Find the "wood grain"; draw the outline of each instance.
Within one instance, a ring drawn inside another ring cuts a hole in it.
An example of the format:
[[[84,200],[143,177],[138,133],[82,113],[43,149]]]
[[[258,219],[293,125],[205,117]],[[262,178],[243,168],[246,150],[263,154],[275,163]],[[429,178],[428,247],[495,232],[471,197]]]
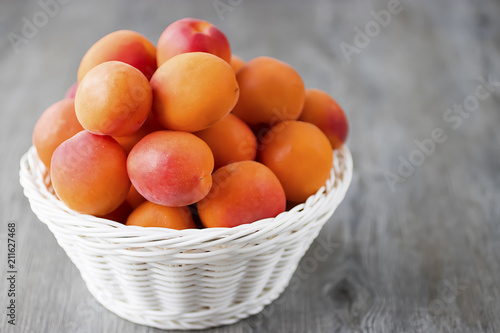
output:
[[[346,110],[351,127],[348,144],[355,160],[355,176],[347,197],[311,247],[283,295],[261,313],[231,326],[212,329],[207,332],[500,332],[500,130],[500,85],[492,85],[489,96],[454,120],[444,118],[450,108],[472,101],[481,77],[500,82],[500,2],[492,0],[472,2],[463,0],[425,1],[400,0],[400,12],[391,15],[388,25],[372,31],[368,43],[347,59],[340,46],[343,42],[355,46],[356,28],[374,27],[372,11],[388,10],[389,1],[219,1],[231,6],[218,13],[213,1],[155,1],[144,2],[68,1],[15,52],[7,36],[10,31],[21,36],[25,18],[30,21],[42,9],[37,1],[0,2],[0,102],[0,173],[2,189],[0,193],[0,306],[3,314],[7,305],[6,256],[6,224],[13,220],[17,226],[17,326],[8,326],[6,315],[0,316],[0,332],[160,332],[154,329],[133,324],[105,310],[91,297],[77,271],[48,230],[32,213],[17,181],[18,161],[30,145],[33,126],[44,109],[61,98],[75,79],[79,61],[88,47],[105,33],[122,28],[137,30],[156,42],[161,32],[170,22],[185,16],[199,17],[213,22],[226,32],[234,52],[247,60],[260,55],[269,55],[286,61],[298,70],[308,87],[317,87],[331,93]],[[392,187],[387,180],[388,173],[397,174],[401,159],[408,160],[412,157],[420,162],[413,172]],[[427,143],[435,129],[441,129],[444,142],[435,144],[435,151],[428,154],[419,153],[415,140]]]

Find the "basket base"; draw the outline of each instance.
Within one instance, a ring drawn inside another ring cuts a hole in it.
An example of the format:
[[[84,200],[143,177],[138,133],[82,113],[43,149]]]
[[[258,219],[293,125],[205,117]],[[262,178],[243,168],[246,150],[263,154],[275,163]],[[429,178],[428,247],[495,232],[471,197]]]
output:
[[[167,330],[198,330],[233,324],[241,320],[260,313],[264,308],[278,298],[287,287],[290,280],[288,277],[286,284],[278,286],[271,290],[265,291],[252,302],[245,302],[233,304],[229,308],[209,309],[203,312],[199,312],[191,314],[192,318],[180,318],[176,320],[161,320],[162,316],[171,318],[172,314],[165,314],[160,311],[149,311],[146,318],[144,312],[140,314],[127,312],[123,310],[129,308],[129,304],[118,300],[113,300],[106,293],[87,284],[87,287],[92,296],[105,308],[120,317],[136,324]],[[151,317],[157,318],[154,321]]]

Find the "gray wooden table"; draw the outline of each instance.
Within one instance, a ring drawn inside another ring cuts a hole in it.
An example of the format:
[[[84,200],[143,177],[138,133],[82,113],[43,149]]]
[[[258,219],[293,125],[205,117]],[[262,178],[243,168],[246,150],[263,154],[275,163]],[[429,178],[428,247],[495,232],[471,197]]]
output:
[[[74,82],[79,61],[88,47],[103,35],[117,29],[135,29],[156,42],[163,29],[172,21],[187,16],[203,18],[216,24],[227,34],[234,52],[247,60],[260,55],[269,55],[290,63],[302,75],[307,86],[320,88],[332,94],[347,111],[351,127],[348,143],[355,160],[355,175],[348,195],[302,261],[288,289],[263,312],[234,325],[209,330],[209,332],[500,332],[500,75],[500,2],[492,0],[394,1],[252,1],[248,0],[182,1],[62,1],[46,8],[37,1],[0,1],[0,6],[0,237],[0,332],[154,332],[158,330],[130,323],[105,310],[89,294],[79,274],[46,227],[33,215],[17,181],[18,161],[30,145],[33,126],[44,109],[64,96],[65,90]],[[16,224],[16,327],[9,325],[5,314],[8,304],[7,223]]]

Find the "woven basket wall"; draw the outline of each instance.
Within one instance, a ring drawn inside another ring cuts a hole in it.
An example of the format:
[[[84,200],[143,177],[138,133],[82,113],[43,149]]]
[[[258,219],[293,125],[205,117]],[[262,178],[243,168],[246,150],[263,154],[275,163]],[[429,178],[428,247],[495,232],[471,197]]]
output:
[[[263,307],[276,299],[288,284],[300,260],[327,221],[344,198],[352,176],[352,157],[346,147],[334,151],[334,165],[326,185],[304,203],[272,219],[266,219],[232,228],[193,229],[180,231],[161,228],[146,228],[131,226],[74,212],[55,197],[45,168],[32,147],[21,159],[20,180],[33,211],[41,221],[47,225],[69,257],[78,268],[89,290],[102,305],[119,316],[136,323],[164,329],[200,329],[232,323],[261,311]]]

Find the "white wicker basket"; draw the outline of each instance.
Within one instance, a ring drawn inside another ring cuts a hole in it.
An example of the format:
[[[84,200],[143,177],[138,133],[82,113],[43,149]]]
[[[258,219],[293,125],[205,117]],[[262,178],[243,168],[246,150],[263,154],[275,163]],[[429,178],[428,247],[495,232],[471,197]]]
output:
[[[343,199],[352,178],[352,159],[347,147],[334,151],[334,166],[327,184],[305,202],[272,219],[266,219],[232,228],[193,229],[180,231],[161,228],[148,228],[127,226],[111,221],[77,213],[71,210],[55,197],[45,168],[32,147],[21,159],[20,180],[33,211],[41,221],[47,225],[69,257],[78,268],[89,290],[102,305],[119,316],[136,323],[164,329],[199,329],[233,323],[258,312],[278,297],[288,284],[300,260],[323,226]]]

